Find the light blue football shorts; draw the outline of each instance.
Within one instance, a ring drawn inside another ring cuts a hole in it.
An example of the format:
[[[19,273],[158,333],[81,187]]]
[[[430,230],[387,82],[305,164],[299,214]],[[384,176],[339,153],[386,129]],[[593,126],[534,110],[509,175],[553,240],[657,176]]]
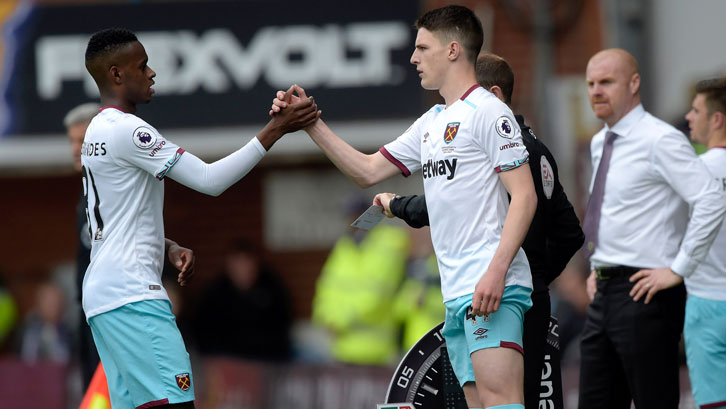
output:
[[[168,300],[145,300],[124,305],[116,309],[91,317],[89,321],[95,343],[107,377],[111,404],[114,409],[148,408],[161,405],[194,401],[194,391],[190,359],[178,328]]]
[[[442,330],[452,367],[462,387],[466,382],[474,382],[475,378],[470,354],[481,349],[503,347],[516,349],[523,353],[522,342],[524,313],[532,306],[531,297],[531,289],[520,286],[506,286],[497,312],[488,315],[488,319],[482,316],[475,316],[471,315],[472,294],[465,295],[445,303],[446,309],[445,323]]]
[[[689,295],[686,305],[684,333],[687,361],[693,395],[697,407],[719,408],[726,407],[726,301],[711,300]]]

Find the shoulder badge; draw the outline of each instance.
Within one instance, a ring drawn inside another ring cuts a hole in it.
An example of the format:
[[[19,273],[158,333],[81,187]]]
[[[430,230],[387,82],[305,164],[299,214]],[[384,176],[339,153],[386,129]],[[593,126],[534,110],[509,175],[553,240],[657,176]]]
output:
[[[155,132],[148,128],[143,126],[137,128],[134,132],[132,137],[134,144],[138,147],[142,149],[148,149],[155,145],[157,138]]]
[[[542,155],[540,161],[540,167],[543,190],[545,195],[547,199],[551,199],[553,193],[554,185],[554,176],[553,169],[545,156],[546,155]]]
[[[497,119],[495,127],[498,134],[503,137],[509,139],[513,137],[514,132],[512,122],[507,116],[502,116]]]

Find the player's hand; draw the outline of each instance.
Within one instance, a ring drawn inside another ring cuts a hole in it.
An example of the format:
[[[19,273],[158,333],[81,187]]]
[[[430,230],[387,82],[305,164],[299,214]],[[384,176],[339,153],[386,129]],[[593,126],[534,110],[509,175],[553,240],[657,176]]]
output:
[[[313,97],[307,97],[304,90],[296,85],[292,85],[283,95],[277,94],[282,97],[274,100],[285,104],[285,108],[276,114],[272,116],[271,124],[279,128],[282,134],[296,131],[307,127],[315,123],[322,113],[318,109]]]
[[[273,116],[278,113],[283,109],[287,107],[291,104],[294,104],[299,102],[307,97],[304,89],[296,84],[295,84],[290,87],[287,92],[279,90],[276,93],[276,98],[273,99],[273,103],[269,112],[269,116]]]
[[[658,291],[674,287],[683,282],[683,278],[675,273],[669,268],[663,268],[659,269],[654,269],[650,270],[646,269],[638,271],[630,277],[629,281],[635,283],[629,294],[637,302],[643,295],[646,295],[645,304],[649,303],[653,297]]]
[[[383,207],[382,211],[387,217],[392,218],[394,217],[390,209],[390,200],[396,195],[392,193],[380,193],[375,196],[373,201],[373,205],[381,206]]]
[[[175,243],[172,243],[168,248],[167,252],[170,263],[179,270],[178,278],[177,280],[180,285],[184,287],[194,274],[195,257],[192,250],[184,247],[182,247]]]
[[[497,311],[499,308],[505,285],[506,270],[499,271],[491,265],[476,285],[474,293],[472,297],[472,314],[479,316],[483,316]]]
[[[597,292],[597,278],[596,271],[592,270],[586,281],[586,291],[590,301],[592,302],[594,299],[595,295]]]

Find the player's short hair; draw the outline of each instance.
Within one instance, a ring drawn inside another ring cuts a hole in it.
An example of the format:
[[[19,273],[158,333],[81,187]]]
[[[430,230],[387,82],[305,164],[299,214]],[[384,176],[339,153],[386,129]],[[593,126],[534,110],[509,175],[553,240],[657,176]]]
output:
[[[709,116],[716,112],[720,112],[726,115],[726,78],[715,78],[711,79],[703,80],[697,83],[696,88],[696,94],[704,94],[705,98],[705,104],[707,108],[707,113]]]
[[[485,88],[488,89],[495,85],[499,87],[502,91],[505,103],[509,105],[511,102],[514,86],[514,74],[510,66],[506,60],[499,56],[491,53],[485,53],[478,57],[476,65],[476,72],[477,82]]]
[[[433,33],[435,33],[447,40],[455,40],[461,44],[469,61],[474,65],[483,43],[483,29],[480,21],[472,11],[466,7],[454,5],[444,7],[427,12],[417,19],[415,25],[417,29],[424,28]]]
[[[77,106],[70,110],[65,116],[63,120],[63,123],[66,128],[79,124],[84,124],[90,122],[93,117],[98,113],[101,107],[99,103],[89,102]]]
[[[109,54],[117,50],[128,43],[138,41],[136,35],[130,30],[123,28],[109,28],[97,32],[92,35],[88,43],[85,54],[85,61],[88,62],[100,56]]]

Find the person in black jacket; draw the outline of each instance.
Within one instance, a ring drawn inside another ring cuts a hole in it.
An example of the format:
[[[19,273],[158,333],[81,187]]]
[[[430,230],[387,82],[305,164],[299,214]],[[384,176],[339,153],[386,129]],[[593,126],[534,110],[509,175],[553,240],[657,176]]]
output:
[[[291,334],[292,312],[289,292],[275,272],[266,265],[260,256],[260,251],[252,243],[239,239],[231,242],[229,251],[225,258],[225,270],[209,286],[202,294],[194,326],[198,350],[204,356],[224,356],[244,359],[277,362],[288,361],[291,357]]]
[[[524,391],[526,409],[539,407],[540,381],[544,358],[551,306],[548,286],[562,271],[585,240],[578,218],[559,181],[556,162],[547,147],[539,140],[521,115],[514,115],[521,129],[523,141],[529,154],[530,167],[538,200],[535,215],[522,246],[528,258],[533,278],[532,308],[526,312],[524,320],[523,346],[525,351],[524,368]],[[485,88],[510,106],[514,83],[514,74],[505,59],[493,54],[482,54],[477,61],[477,80]],[[391,193],[379,193],[373,203],[384,207],[384,211],[388,217],[399,217],[412,227],[417,228],[429,225],[425,195],[397,196]]]

